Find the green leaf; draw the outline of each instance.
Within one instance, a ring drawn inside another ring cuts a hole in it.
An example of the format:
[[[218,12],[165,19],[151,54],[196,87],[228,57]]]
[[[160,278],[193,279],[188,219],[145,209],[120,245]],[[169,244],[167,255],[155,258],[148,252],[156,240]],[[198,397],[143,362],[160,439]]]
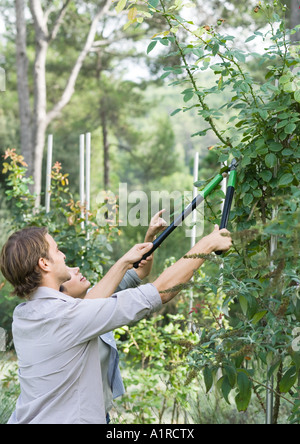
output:
[[[254,198],[252,194],[251,193],[247,193],[244,197],[243,199],[243,203],[245,206],[249,206],[252,203]]]
[[[248,38],[246,38],[248,39],[244,42],[247,43],[255,39],[256,37],[256,35],[254,35]]]
[[[252,324],[254,325],[258,323],[268,312],[268,310],[263,310],[265,311],[261,311],[255,314],[252,319]]]
[[[257,189],[253,191],[253,195],[255,198],[259,198],[262,197],[263,194],[261,189]]]
[[[244,63],[246,62],[246,54],[241,51],[237,50],[231,52],[233,53],[233,54],[238,61]]]
[[[292,77],[292,73],[287,73],[289,74],[284,75],[279,79],[279,83],[282,85],[289,83],[290,83]]]
[[[119,13],[123,11],[126,6],[127,2],[127,0],[120,0],[117,5],[115,9],[117,13]]]
[[[282,155],[286,157],[291,156],[295,153],[294,152],[292,149],[287,149],[289,148],[285,149],[282,151]]]
[[[294,99],[299,103],[300,103],[300,90],[298,91],[296,91],[294,95]]]
[[[244,315],[246,316],[248,307],[248,302],[246,298],[242,295],[240,295],[239,298],[239,302]]]
[[[172,73],[170,71],[166,72],[159,78],[162,79],[166,78]]]
[[[219,51],[219,44],[217,43],[213,45],[212,52],[215,57],[218,53]]]
[[[175,116],[177,113],[181,112],[181,110],[183,109],[179,108],[175,110],[171,113],[171,116]]]
[[[265,170],[260,173],[260,177],[266,182],[268,182],[272,179],[273,175],[271,171],[269,170]]]
[[[268,112],[265,110],[259,109],[258,111],[262,119],[267,120],[268,116]]]
[[[275,142],[271,142],[269,145],[270,150],[273,152],[279,152],[283,149],[283,145],[281,143]]]
[[[297,372],[296,366],[293,366],[285,373],[281,381],[279,386],[281,394],[282,393],[287,393],[293,386],[296,383],[298,375]]]
[[[232,388],[229,382],[229,380],[227,376],[223,376],[225,377],[221,378],[222,380],[221,390],[224,398],[226,402],[230,405],[230,401],[229,401],[228,397]]]
[[[205,367],[203,371],[204,380],[206,388],[206,392],[207,394],[210,390],[213,384],[213,375],[211,370],[207,367]]]
[[[251,164],[251,162],[252,162],[250,157],[247,155],[246,154],[243,158],[241,163],[242,167],[246,167],[246,166]]]
[[[242,84],[241,82],[240,89],[241,91],[245,93],[249,93],[250,91],[250,87],[248,83],[244,82]]]
[[[148,2],[150,6],[153,6],[151,7],[156,8],[158,6],[159,2],[159,0],[149,0],[149,2]]]
[[[236,369],[233,366],[225,365],[224,364],[223,373],[227,376],[228,380],[228,381],[232,389],[235,385],[237,380],[237,373]]]
[[[194,92],[192,91],[187,92],[184,96],[184,102],[188,102],[189,101],[193,98],[194,94]]]
[[[157,44],[157,41],[154,41],[150,43],[147,49],[147,54],[148,54],[154,49]]]
[[[298,86],[296,86],[294,81],[291,81],[283,85],[283,90],[288,93],[292,93],[296,91],[297,87]]]
[[[239,390],[239,392],[235,399],[236,405],[239,412],[244,411],[246,411],[250,402],[251,398],[251,383],[247,376],[244,372],[239,372],[237,378],[237,383]]]
[[[299,177],[300,175],[300,166],[299,164],[295,164],[292,169],[293,173],[297,176]]]
[[[162,38],[159,40],[162,45],[164,46],[168,46],[170,42],[168,38]]]
[[[292,123],[288,125],[284,128],[286,129],[284,130],[287,135],[289,135],[293,134],[297,127],[296,124]]]
[[[294,179],[294,177],[291,173],[287,173],[280,177],[279,182],[279,186],[286,186],[290,184]]]
[[[294,352],[294,350],[291,354],[294,364],[295,363],[297,371],[299,371],[300,367],[300,352]]]
[[[277,156],[276,158],[275,154],[272,153],[268,154],[265,158],[265,162],[267,167],[269,168],[273,168],[277,163]]]

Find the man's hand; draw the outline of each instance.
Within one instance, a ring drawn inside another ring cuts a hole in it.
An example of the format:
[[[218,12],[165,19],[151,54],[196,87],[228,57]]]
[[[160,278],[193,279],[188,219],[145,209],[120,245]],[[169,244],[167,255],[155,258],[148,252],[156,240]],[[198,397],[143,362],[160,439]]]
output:
[[[142,244],[137,244],[126,253],[122,258],[117,261],[100,282],[93,287],[87,294],[86,299],[91,299],[106,298],[111,296],[119,285],[123,278],[125,274],[128,270],[133,268],[133,264],[141,259],[145,253],[149,252],[154,245],[151,243],[144,243]],[[147,261],[142,261],[140,266],[142,267],[149,262]],[[151,260],[151,257],[147,260]]]
[[[133,268],[133,264],[141,260],[142,257],[152,249],[153,245],[151,242],[145,242],[147,243],[137,244],[126,253],[120,260],[121,261],[125,263],[128,269],[132,269]],[[147,264],[148,262],[152,260],[152,256],[150,256],[145,260],[141,261],[139,265],[141,268]]]
[[[149,227],[146,234],[145,241],[153,241],[156,235],[162,231],[164,231],[167,226],[168,226],[166,221],[161,217],[162,215],[165,211],[165,209],[163,209],[153,216],[150,222]]]
[[[232,239],[230,233],[227,229],[222,229],[220,230],[218,225],[215,225],[214,231],[203,239],[207,240],[210,246],[212,251],[228,251],[232,246]]]
[[[150,222],[145,238],[145,242],[153,242],[157,234],[162,231],[167,227],[167,223],[161,216],[165,210],[163,209],[153,216]],[[138,275],[141,280],[145,279],[150,273],[152,268],[153,262],[153,254],[146,259],[140,262],[139,267],[136,271]],[[152,246],[150,249],[151,250]]]
[[[161,295],[162,303],[166,303],[173,299],[178,292],[178,286],[187,282],[192,278],[195,271],[204,263],[205,259],[197,256],[208,255],[215,251],[228,251],[232,245],[232,240],[229,231],[225,229],[220,230],[218,225],[216,225],[214,231],[209,235],[201,239],[184,257],[168,268],[155,280],[153,284],[157,289]]]

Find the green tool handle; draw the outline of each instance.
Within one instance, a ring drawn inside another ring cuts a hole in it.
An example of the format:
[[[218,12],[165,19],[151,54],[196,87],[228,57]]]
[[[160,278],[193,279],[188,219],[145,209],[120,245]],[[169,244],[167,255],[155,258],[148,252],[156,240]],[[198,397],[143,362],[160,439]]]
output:
[[[139,263],[144,260],[152,254],[162,243],[176,228],[182,224],[182,223],[197,207],[220,183],[223,179],[223,174],[218,174],[199,194],[185,209],[180,216],[178,216],[174,222],[153,242],[153,248],[147,253],[142,257],[143,258],[132,266],[137,269],[139,267]]]
[[[220,230],[227,227],[229,219],[230,212],[233,200],[235,189],[237,177],[237,170],[232,170],[229,177],[227,190],[226,195],[223,212],[221,221],[220,226]],[[223,251],[216,251],[217,256],[218,255],[222,255]]]

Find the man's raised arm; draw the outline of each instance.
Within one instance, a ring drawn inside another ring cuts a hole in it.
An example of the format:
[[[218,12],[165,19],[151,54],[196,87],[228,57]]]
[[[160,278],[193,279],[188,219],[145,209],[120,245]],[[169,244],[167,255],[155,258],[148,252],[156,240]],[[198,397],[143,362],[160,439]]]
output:
[[[133,268],[133,264],[141,259],[145,253],[149,252],[152,248],[154,244],[147,242],[149,243],[137,244],[130,250],[120,259],[114,264],[108,272],[87,294],[86,299],[90,299],[107,298],[111,296],[115,291],[118,286],[122,280],[125,274],[128,270]],[[142,261],[141,266],[143,266],[148,260],[152,260],[150,256],[146,261]]]
[[[153,284],[157,289],[160,294],[163,304],[167,303],[177,295],[180,290],[175,288],[187,282],[192,278],[195,271],[204,263],[205,259],[203,258],[182,258],[162,273],[153,283]],[[218,250],[223,251],[229,250],[232,245],[232,240],[229,231],[225,229],[220,230],[216,224],[214,231],[209,235],[201,239],[189,252],[186,256],[195,255],[206,255]]]

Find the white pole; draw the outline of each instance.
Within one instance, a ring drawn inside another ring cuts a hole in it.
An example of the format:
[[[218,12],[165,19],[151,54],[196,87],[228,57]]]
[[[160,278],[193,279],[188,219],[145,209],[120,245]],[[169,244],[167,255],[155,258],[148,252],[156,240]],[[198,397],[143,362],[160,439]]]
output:
[[[80,150],[79,154],[80,162],[80,195],[81,215],[81,219],[84,219],[85,213],[84,215],[85,197],[85,146],[85,135],[81,133],[80,138]],[[81,223],[81,229],[84,230],[85,226],[85,224],[83,220]]]
[[[266,425],[272,425],[273,423],[274,398],[273,394],[274,382],[274,377],[273,375],[267,380],[266,403]],[[278,238],[276,235],[272,235],[270,245],[270,253],[271,259],[278,248]],[[272,211],[272,220],[276,219],[278,215],[278,207],[276,206]],[[270,265],[271,272],[274,270],[274,262],[272,258]],[[278,169],[277,165],[274,169],[274,176],[277,177],[278,173]],[[270,308],[273,308],[271,303]],[[269,365],[268,368],[269,371]]]
[[[91,165],[91,133],[87,133],[86,136],[86,228],[88,224],[88,219],[90,208],[90,185]],[[88,240],[89,236],[87,233],[87,238]]]
[[[272,425],[273,423],[274,396],[273,395],[274,381],[274,377],[272,374],[271,378],[267,378],[266,404],[266,425]],[[274,254],[278,247],[278,237],[272,234],[270,245],[270,253],[271,259]],[[276,219],[278,215],[278,208],[279,207],[275,206],[272,211],[272,220]],[[279,164],[277,160],[277,165],[275,165],[274,170],[274,178],[275,176],[277,179]],[[270,267],[272,272],[274,269],[274,264],[273,260],[271,260]],[[276,80],[275,82],[275,86],[278,87],[280,81]],[[273,308],[271,303],[269,308]],[[268,370],[269,372],[269,365]]]
[[[51,181],[52,165],[53,145],[53,135],[48,135],[48,139],[47,160],[46,178],[45,199],[45,203],[46,213],[49,213],[50,211],[51,188]]]
[[[195,209],[192,215],[192,231],[191,244],[191,248],[195,247],[196,242],[196,238],[197,228],[196,224],[197,222],[197,213]],[[196,153],[194,159],[194,169],[193,173],[194,183],[198,181],[199,173],[199,153]],[[189,312],[191,312],[193,305],[194,298],[193,294],[193,290],[191,288],[190,295],[189,308]],[[197,198],[198,192],[198,188],[194,186],[193,189],[193,199]],[[188,328],[190,332],[192,328],[192,321],[191,315],[188,324]]]

